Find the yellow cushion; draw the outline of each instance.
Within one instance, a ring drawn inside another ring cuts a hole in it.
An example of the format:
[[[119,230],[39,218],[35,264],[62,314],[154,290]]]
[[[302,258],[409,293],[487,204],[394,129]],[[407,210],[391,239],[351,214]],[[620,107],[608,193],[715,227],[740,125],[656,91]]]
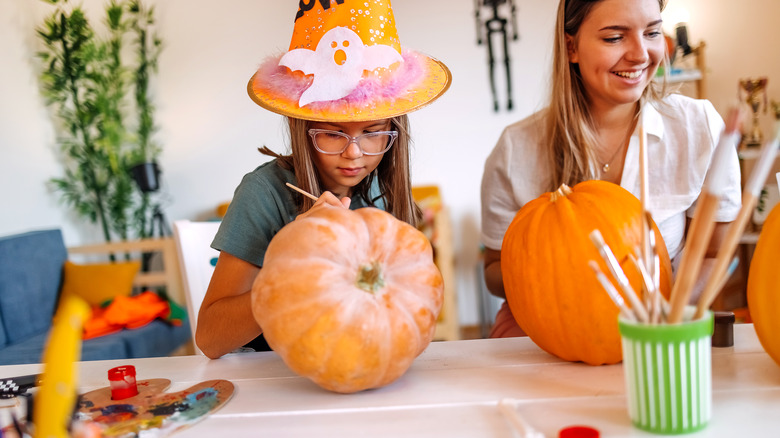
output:
[[[132,291],[133,280],[140,267],[139,261],[111,263],[89,264],[78,264],[66,261],[64,267],[64,282],[62,292],[63,297],[71,294],[82,298],[91,305],[96,306],[117,296],[129,296]]]

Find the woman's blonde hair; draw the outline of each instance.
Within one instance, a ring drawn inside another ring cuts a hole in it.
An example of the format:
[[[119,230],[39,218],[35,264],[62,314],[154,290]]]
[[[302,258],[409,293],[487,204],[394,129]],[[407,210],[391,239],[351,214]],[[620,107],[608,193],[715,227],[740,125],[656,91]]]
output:
[[[555,30],[551,93],[546,115],[546,131],[549,165],[552,172],[549,190],[555,190],[562,184],[573,185],[583,181],[598,177],[595,154],[595,127],[590,112],[585,87],[577,64],[569,62],[567,46],[567,35],[576,39],[580,27],[594,5],[603,0],[560,0]],[[639,106],[648,101],[658,106],[667,92],[665,80],[659,85],[652,80],[640,99]],[[668,54],[664,58],[662,65],[667,71]],[[658,0],[662,11],[666,0]]]
[[[421,211],[412,198],[410,170],[410,151],[411,141],[409,121],[406,115],[390,118],[391,130],[398,131],[398,136],[389,151],[385,153],[376,169],[353,189],[353,196],[360,196],[372,205],[377,205],[382,201],[386,210],[398,219],[415,226],[421,218]],[[264,147],[259,149],[261,153],[275,157],[283,167],[294,172],[298,187],[318,196],[324,191],[312,154],[318,153],[314,148],[308,132],[312,122],[287,117],[290,140],[291,155],[280,155]],[[298,210],[301,214],[313,206],[314,201],[302,195],[299,199]],[[376,179],[379,189],[379,196],[371,198],[370,189]]]

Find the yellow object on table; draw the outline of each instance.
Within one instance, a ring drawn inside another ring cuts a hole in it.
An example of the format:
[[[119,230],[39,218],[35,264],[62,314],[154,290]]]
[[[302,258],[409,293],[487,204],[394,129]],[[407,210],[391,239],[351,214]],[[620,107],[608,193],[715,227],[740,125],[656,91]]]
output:
[[[40,438],[60,437],[64,438],[68,436],[67,428],[76,399],[77,363],[80,359],[82,327],[91,310],[83,299],[73,296],[66,296],[60,304],[54,317],[53,324],[43,355],[44,370],[42,375],[40,389],[36,398],[34,413],[35,437]]]

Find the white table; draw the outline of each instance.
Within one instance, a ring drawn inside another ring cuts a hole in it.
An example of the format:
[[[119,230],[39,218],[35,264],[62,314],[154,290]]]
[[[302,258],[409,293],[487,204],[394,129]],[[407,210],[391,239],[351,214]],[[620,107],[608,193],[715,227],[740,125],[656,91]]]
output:
[[[414,363],[406,374],[388,387],[347,395],[327,392],[308,380],[295,376],[273,352],[236,354],[213,360],[198,356],[84,362],[80,364],[82,392],[108,386],[107,369],[129,363],[136,367],[138,379],[167,378],[173,381],[170,391],[179,391],[204,380],[228,379],[236,385],[235,395],[225,406],[201,422],[175,435],[179,437],[381,437],[515,437],[515,432],[496,407],[501,398],[516,398],[520,415],[548,438],[555,438],[562,427],[579,424],[597,428],[603,437],[635,437],[656,436],[632,427],[627,414],[622,365],[596,366],[564,362],[542,351],[527,338],[434,342]],[[685,437],[761,437],[780,436],[780,367],[765,353],[757,339],[752,325],[736,325],[734,347],[713,349],[713,419],[705,430]],[[41,365],[0,366],[0,378],[41,372]]]

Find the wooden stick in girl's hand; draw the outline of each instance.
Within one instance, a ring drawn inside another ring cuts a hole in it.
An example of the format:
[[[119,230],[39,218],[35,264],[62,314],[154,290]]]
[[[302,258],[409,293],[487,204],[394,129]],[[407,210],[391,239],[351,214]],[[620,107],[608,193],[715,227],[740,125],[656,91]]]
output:
[[[315,201],[319,200],[318,199],[317,197],[306,191],[299,188],[292,184],[288,182],[287,181],[286,186],[300,193],[305,196],[306,196]]]
[[[739,130],[740,126],[741,114],[737,107],[729,111],[725,129],[714,152],[712,162],[708,172],[692,218],[676,279],[672,287],[671,298],[671,307],[668,323],[677,323],[681,321],[684,309],[689,300],[703,261],[715,224],[715,215],[721,198],[725,190],[728,180],[726,176],[729,156],[735,152],[740,136]]]
[[[714,267],[697,304],[697,308],[694,318],[700,318],[709,307],[719,291],[740,238],[750,217],[756,205],[762,188],[774,163],[780,144],[780,123],[774,137],[763,145],[760,155],[747,182],[743,191],[742,205],[737,217],[729,226],[722,244],[718,251]]]

